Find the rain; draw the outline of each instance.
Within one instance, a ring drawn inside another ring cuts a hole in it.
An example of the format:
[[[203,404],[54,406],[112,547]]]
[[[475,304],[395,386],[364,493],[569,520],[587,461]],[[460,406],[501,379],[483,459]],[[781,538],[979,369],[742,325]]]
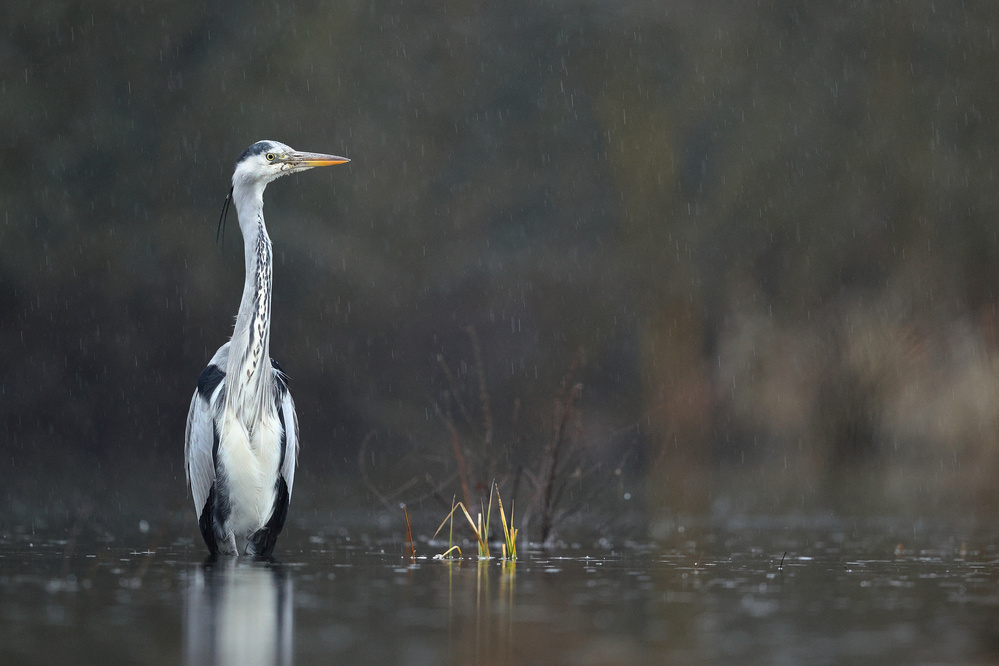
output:
[[[4,432],[0,471],[0,662],[70,661],[307,663],[322,660],[399,663],[938,662],[987,662],[995,651],[999,507],[999,131],[995,77],[999,9],[988,2],[645,2],[427,2],[88,3],[10,2],[0,53],[0,345],[0,411]],[[270,353],[286,372],[297,409],[301,442],[294,494],[272,561],[207,557],[184,468],[185,420],[201,371],[232,334],[244,278],[243,243],[233,210],[223,237],[218,222],[237,157],[260,138],[351,160],[274,182],[264,196],[274,264]]]

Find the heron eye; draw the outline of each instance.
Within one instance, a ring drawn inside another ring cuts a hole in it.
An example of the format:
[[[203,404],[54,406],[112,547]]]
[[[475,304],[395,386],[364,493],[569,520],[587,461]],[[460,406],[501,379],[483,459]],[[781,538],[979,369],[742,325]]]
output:
[[[275,159],[275,155],[272,153],[268,153],[267,155],[266,153],[266,158],[268,161],[272,161]]]

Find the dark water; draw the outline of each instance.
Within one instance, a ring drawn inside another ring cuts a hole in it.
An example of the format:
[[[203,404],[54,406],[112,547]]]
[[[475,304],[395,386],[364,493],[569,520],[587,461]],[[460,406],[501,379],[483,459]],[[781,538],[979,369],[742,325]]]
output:
[[[416,561],[404,556],[397,537],[293,535],[279,544],[281,563],[227,562],[205,565],[201,546],[187,534],[162,539],[167,545],[133,548],[100,539],[6,535],[0,545],[0,663],[393,663],[404,664],[473,663],[637,664],[646,663],[983,663],[999,661],[999,557],[993,540],[961,541],[943,528],[931,531],[887,524],[799,526],[759,522],[676,534],[670,545],[602,541],[566,545],[549,552],[524,547],[518,562],[432,559],[447,545],[419,543]]]

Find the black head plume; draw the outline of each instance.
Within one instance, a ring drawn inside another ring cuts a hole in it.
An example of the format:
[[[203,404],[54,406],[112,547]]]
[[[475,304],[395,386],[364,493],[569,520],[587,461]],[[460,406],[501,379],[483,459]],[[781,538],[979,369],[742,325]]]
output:
[[[233,188],[231,188],[225,199],[223,205],[219,220],[216,239],[217,243],[224,246],[224,236],[225,222],[232,197],[233,192]]]

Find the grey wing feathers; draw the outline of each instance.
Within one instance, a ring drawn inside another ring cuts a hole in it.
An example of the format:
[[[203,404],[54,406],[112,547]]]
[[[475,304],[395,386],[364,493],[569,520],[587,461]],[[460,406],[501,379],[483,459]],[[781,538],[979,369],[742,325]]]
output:
[[[298,432],[298,422],[293,400],[289,391],[285,388],[280,396],[279,407],[281,414],[281,419],[285,427],[285,449],[280,473],[285,480],[290,498],[292,494],[299,445]]]
[[[187,480],[193,496],[196,514],[199,518],[207,500],[211,487],[215,480],[215,469],[213,457],[214,428],[210,403],[196,390],[193,396],[188,417],[185,450]]]
[[[228,357],[229,343],[225,343],[215,354],[199,379],[198,386],[192,398],[187,423],[185,443],[185,455],[187,480],[193,496],[197,516],[200,518],[216,475],[213,449],[214,445],[214,415],[219,398],[224,395],[224,374],[220,369],[225,367]]]

